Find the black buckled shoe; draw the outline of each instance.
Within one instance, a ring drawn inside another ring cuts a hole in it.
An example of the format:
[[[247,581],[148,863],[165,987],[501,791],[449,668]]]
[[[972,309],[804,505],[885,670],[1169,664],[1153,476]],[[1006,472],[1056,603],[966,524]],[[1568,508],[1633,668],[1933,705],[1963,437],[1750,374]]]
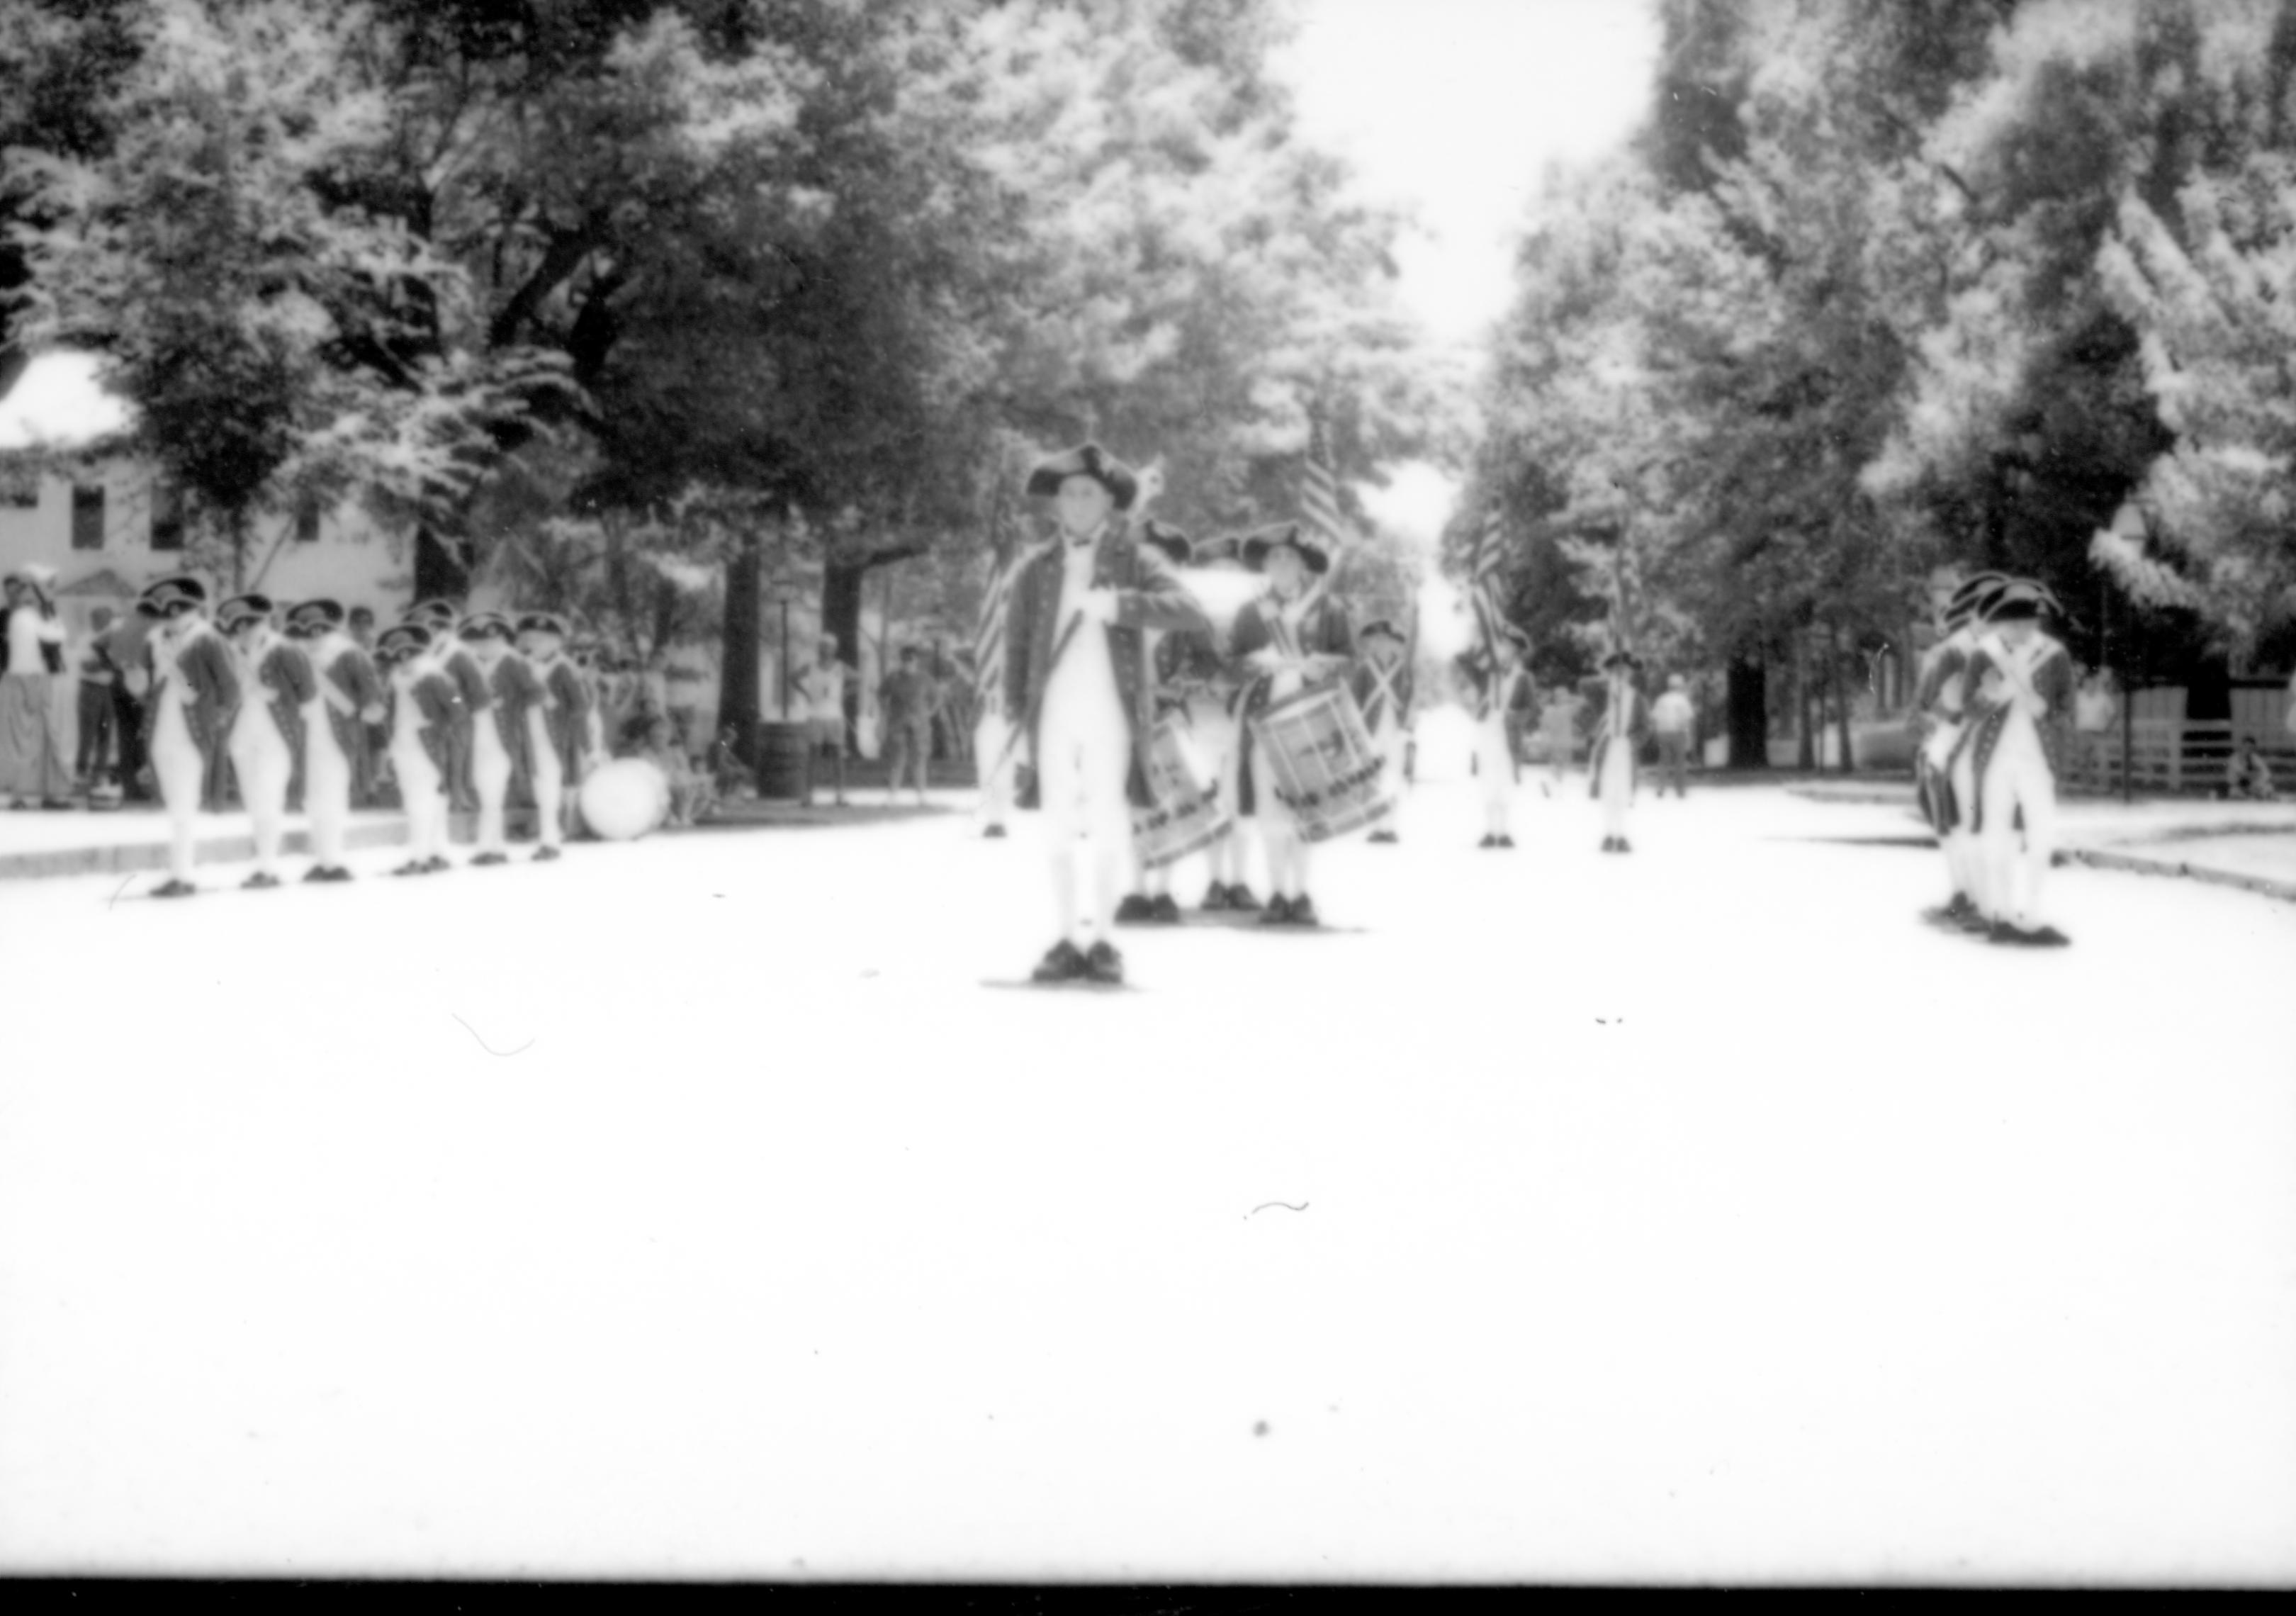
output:
[[[1300,897],[1291,901],[1288,906],[1288,923],[1295,927],[1314,928],[1319,926],[1320,921],[1311,897],[1303,892]]]
[[[1262,906],[1260,900],[1254,895],[1247,885],[1238,882],[1228,886],[1228,908],[1240,912],[1259,911]]]
[[[1511,835],[1502,834],[1497,839],[1496,846],[1503,849],[1513,849],[1516,844]]]
[[[1293,909],[1291,901],[1284,895],[1277,894],[1270,898],[1261,913],[1259,923],[1262,925],[1275,926],[1290,924]]]
[[[189,882],[175,878],[171,878],[152,890],[152,897],[162,898],[175,898],[189,897],[195,894],[198,889]]]
[[[1479,841],[1477,845],[1479,850],[1486,850],[1494,849],[1499,844],[1496,835],[1487,833]]]
[[[332,879],[328,867],[314,864],[300,879],[303,883],[310,884],[324,882]]]
[[[277,875],[259,871],[250,875],[242,884],[242,890],[266,890],[278,887],[281,883]]]
[[[1001,824],[993,824],[987,826],[982,833],[983,839],[1005,839],[1008,834],[1006,827]]]
[[[531,862],[542,862],[555,861],[562,857],[562,849],[554,845],[543,845],[537,849]]]
[[[469,861],[473,867],[487,867],[505,865],[509,862],[507,854],[497,851],[480,852]]]
[[[1154,923],[1169,925],[1182,923],[1183,916],[1177,902],[1167,892],[1158,895],[1151,900],[1149,919]]]
[[[1202,912],[1209,913],[1225,912],[1232,907],[1228,888],[1223,883],[1214,880],[1210,885],[1200,906]]]
[[[1152,906],[1147,897],[1136,892],[1125,896],[1117,906],[1114,915],[1114,923],[1120,925],[1143,924],[1152,917]]]
[[[1063,938],[1049,950],[1031,972],[1031,980],[1039,983],[1056,983],[1078,979],[1085,973],[1086,956],[1067,939]]]
[[[1095,983],[1111,986],[1120,985],[1124,979],[1121,956],[1106,939],[1098,939],[1083,957],[1083,976]]]

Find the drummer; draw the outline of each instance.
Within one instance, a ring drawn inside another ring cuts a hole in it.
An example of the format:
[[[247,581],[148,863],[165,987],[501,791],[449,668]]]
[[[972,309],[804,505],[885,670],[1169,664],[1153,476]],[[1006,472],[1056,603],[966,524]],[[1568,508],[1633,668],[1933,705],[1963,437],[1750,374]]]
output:
[[[1185,726],[1188,703],[1183,682],[1210,649],[1207,631],[1147,629],[1141,637],[1153,722],[1172,718]],[[1136,837],[1132,852],[1134,863],[1133,890],[1119,903],[1114,917],[1115,924],[1179,924],[1183,916],[1170,892],[1171,862],[1151,865],[1142,862]],[[1139,524],[1137,541],[1161,553],[1176,570],[1187,567],[1193,558],[1193,544],[1186,533],[1151,517]]]
[[[1319,921],[1308,886],[1308,847],[1288,808],[1274,799],[1272,780],[1250,722],[1295,695],[1332,686],[1353,661],[1353,636],[1346,612],[1327,593],[1331,558],[1303,535],[1299,523],[1287,521],[1263,529],[1244,539],[1241,554],[1246,569],[1266,574],[1269,591],[1246,604],[1236,619],[1229,652],[1231,665],[1250,677],[1242,701],[1237,814],[1259,822],[1273,890],[1260,923],[1313,927]]]

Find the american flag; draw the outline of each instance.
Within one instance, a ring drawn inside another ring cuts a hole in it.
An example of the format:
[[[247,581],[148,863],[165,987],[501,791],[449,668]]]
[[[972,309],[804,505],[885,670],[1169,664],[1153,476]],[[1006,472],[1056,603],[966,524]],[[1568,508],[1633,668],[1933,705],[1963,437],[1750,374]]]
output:
[[[1339,500],[1339,493],[1320,417],[1311,417],[1311,428],[1301,494],[1302,510],[1312,537],[1336,562],[1347,540]]]
[[[1480,644],[1487,655],[1493,654],[1505,618],[1503,564],[1505,557],[1504,517],[1496,501],[1487,510],[1471,555],[1468,598],[1476,620]]]
[[[1018,553],[1000,566],[992,562],[992,575],[980,603],[974,636],[975,693],[983,710],[1001,710],[1006,613],[1012,587],[1022,558]]]

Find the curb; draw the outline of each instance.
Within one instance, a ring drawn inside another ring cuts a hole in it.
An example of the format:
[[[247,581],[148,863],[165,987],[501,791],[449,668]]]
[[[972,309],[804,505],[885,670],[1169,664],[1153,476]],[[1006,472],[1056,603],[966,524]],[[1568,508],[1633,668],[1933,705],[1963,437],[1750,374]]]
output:
[[[2198,866],[2184,861],[2177,862],[2097,849],[2064,849],[2062,854],[2068,861],[2095,868],[2161,877],[2183,878],[2207,884],[2223,886],[2286,902],[2296,902],[2296,883]]]

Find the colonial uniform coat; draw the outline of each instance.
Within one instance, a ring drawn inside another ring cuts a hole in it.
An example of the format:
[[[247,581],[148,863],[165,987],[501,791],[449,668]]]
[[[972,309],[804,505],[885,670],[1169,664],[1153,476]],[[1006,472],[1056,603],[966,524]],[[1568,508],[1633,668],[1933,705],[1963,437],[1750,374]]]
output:
[[[450,644],[438,654],[439,666],[453,685],[458,705],[446,732],[448,749],[447,775],[448,795],[453,807],[467,811],[475,808],[474,734],[477,719],[491,702],[486,676],[473,654],[458,644]]]
[[[1981,876],[1974,849],[1969,815],[1973,807],[1955,788],[1955,758],[1965,728],[1968,664],[1976,642],[1975,634],[1964,624],[1924,652],[1920,668],[1914,704],[1920,733],[1916,758],[1917,803],[1939,839],[1953,890],[1977,904]]]
[[[306,751],[307,803],[314,858],[319,869],[342,869],[345,837],[355,781],[368,742],[363,713],[385,707],[385,691],[371,657],[350,636],[336,629],[310,643],[316,698],[308,710]]]
[[[2012,645],[1997,635],[1984,636],[1971,655],[1967,673],[1973,717],[1964,746],[1971,757],[1974,792],[1972,823],[1984,869],[1988,917],[2030,931],[2043,926],[2042,890],[2057,840],[2056,772],[2061,766],[2077,685],[2070,655],[2060,642],[2038,632],[2021,645]]]
[[[529,665],[516,651],[505,648],[490,664],[471,658],[480,669],[486,689],[486,708],[475,717],[472,738],[472,775],[479,802],[475,842],[480,855],[505,856],[506,847],[506,810],[513,778],[529,767],[531,744],[527,712],[542,701],[543,691]]]
[[[451,732],[459,701],[455,685],[441,668],[419,656],[394,669],[390,677],[390,755],[408,824],[410,859],[417,863],[443,857],[447,840],[448,767],[451,756]]]
[[[238,665],[244,677],[246,696],[234,717],[228,745],[243,805],[251,820],[257,874],[274,875],[282,836],[290,781],[299,767],[305,745],[305,704],[317,697],[317,684],[309,658],[299,645],[265,631],[252,654],[241,653]]]
[[[1107,738],[1120,764],[1117,805],[1149,806],[1145,752],[1154,714],[1141,639],[1145,629],[1202,629],[1209,627],[1201,611],[1161,554],[1135,542],[1120,518],[1113,520],[1095,537],[1077,542],[1093,546],[1086,586],[1117,592],[1117,620],[1105,626],[1078,622],[1055,667],[1054,648],[1077,604],[1064,598],[1070,543],[1047,545],[1023,562],[1013,583],[1006,618],[1004,705],[1007,720],[1022,726],[1041,797],[1049,770],[1046,715],[1053,709],[1056,732],[1075,727],[1117,726]],[[1113,677],[1113,701],[1088,711],[1062,697],[1097,695],[1100,679]]]
[[[144,712],[144,746],[172,824],[171,876],[187,882],[193,866],[196,816],[202,803],[209,759],[218,757],[241,699],[240,681],[232,654],[223,638],[204,618],[180,618],[147,639],[144,654],[148,682]]]
[[[1334,672],[1311,682],[1291,671],[1270,675],[1250,666],[1250,657],[1274,645],[1298,655],[1353,658],[1353,630],[1345,610],[1329,595],[1313,591],[1286,610],[1268,593],[1248,602],[1237,615],[1227,650],[1232,673],[1241,683],[1234,700],[1239,721],[1236,812],[1240,818],[1258,816],[1262,791],[1271,783],[1264,775],[1267,765],[1252,731],[1252,720],[1293,695],[1341,683],[1347,672]]]
[[[1394,662],[1383,668],[1367,656],[1358,660],[1349,676],[1349,685],[1373,742],[1383,758],[1390,788],[1400,792],[1404,783],[1408,716],[1414,693],[1413,671],[1406,658],[1399,655]]]
[[[540,702],[527,709],[528,746],[537,811],[539,841],[546,849],[561,845],[570,814],[567,785],[578,780],[592,727],[589,686],[579,669],[561,652],[527,663],[541,693]]]

